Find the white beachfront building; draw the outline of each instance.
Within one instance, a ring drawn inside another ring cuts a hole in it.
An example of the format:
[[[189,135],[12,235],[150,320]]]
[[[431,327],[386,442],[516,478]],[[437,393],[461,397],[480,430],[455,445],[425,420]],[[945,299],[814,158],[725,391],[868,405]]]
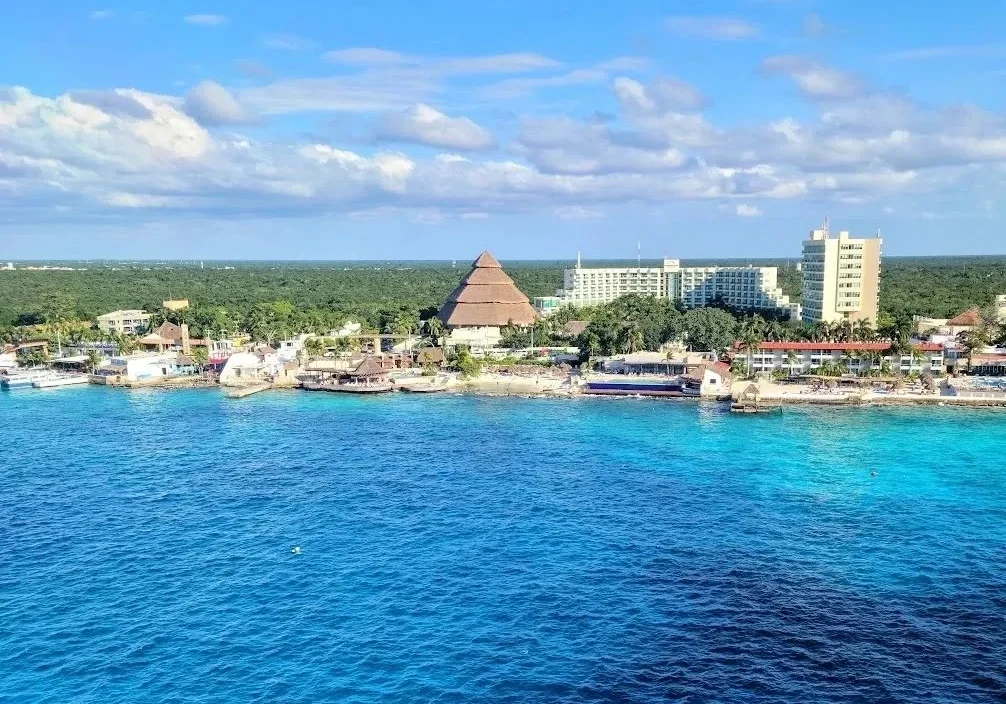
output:
[[[97,327],[103,332],[110,334],[122,334],[135,335],[146,330],[150,323],[152,315],[140,309],[130,309],[128,310],[118,310],[98,316],[97,321]]]
[[[132,382],[145,381],[178,376],[178,352],[166,352],[164,353],[141,353],[130,355],[112,357],[94,376],[98,380],[104,377],[118,377],[120,381],[127,381]]]
[[[893,354],[891,342],[821,342],[799,341],[767,341],[759,344],[757,349],[751,351],[752,372],[763,373],[782,371],[792,374],[808,373],[824,365],[847,364],[850,373],[855,374],[878,368],[886,362],[893,373],[929,373],[935,376],[945,373],[945,363],[944,346],[932,343],[917,343],[913,345],[913,354]],[[747,351],[737,348],[734,352],[734,358],[745,363],[749,360]]]
[[[690,308],[706,306],[716,301],[741,309],[775,310],[787,314],[793,319],[801,319],[800,304],[791,301],[778,285],[778,269],[774,267],[734,266],[682,267],[679,259],[664,259],[661,267],[613,267],[595,268],[583,267],[578,255],[576,266],[564,271],[564,284],[555,297],[535,298],[536,306],[543,315],[562,305],[591,306],[610,302],[622,296],[633,294],[669,299]]]

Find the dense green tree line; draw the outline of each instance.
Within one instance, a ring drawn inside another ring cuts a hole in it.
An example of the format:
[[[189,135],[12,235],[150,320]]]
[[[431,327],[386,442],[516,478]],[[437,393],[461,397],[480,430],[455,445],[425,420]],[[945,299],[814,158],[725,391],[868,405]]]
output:
[[[215,335],[220,330],[240,328],[252,331],[263,340],[273,331],[329,330],[351,317],[376,330],[402,333],[417,329],[465,275],[467,268],[433,264],[331,265],[289,263],[273,265],[245,263],[231,268],[202,269],[192,266],[94,266],[85,271],[0,271],[0,326],[39,324],[52,318],[52,297],[60,298],[61,318],[92,321],[97,315],[120,308],[141,308],[155,313],[167,297],[189,298],[194,308],[177,317],[179,322],[188,322],[196,335]],[[948,317],[970,307],[988,305],[996,294],[1006,292],[1006,257],[959,257],[955,258],[885,258],[883,265],[880,302],[882,312],[901,320],[916,314]],[[561,285],[562,265],[519,263],[506,268],[519,287],[529,296],[550,295]],[[672,313],[647,310],[638,332],[649,349],[671,324]],[[755,262],[780,265],[780,285],[787,294],[799,298],[800,275],[791,262]],[[611,315],[636,315],[636,311],[613,309]]]

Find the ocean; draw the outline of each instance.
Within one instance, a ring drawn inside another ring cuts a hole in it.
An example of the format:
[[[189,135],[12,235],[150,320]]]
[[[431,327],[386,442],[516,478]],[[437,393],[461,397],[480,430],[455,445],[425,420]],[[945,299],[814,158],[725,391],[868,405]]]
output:
[[[992,409],[792,408],[779,415],[737,417],[712,404],[631,399],[533,399],[397,394],[371,398],[277,391],[232,401],[217,391],[130,391],[87,387],[0,394],[0,701],[6,703],[213,702],[991,702],[1006,699],[1006,413]]]

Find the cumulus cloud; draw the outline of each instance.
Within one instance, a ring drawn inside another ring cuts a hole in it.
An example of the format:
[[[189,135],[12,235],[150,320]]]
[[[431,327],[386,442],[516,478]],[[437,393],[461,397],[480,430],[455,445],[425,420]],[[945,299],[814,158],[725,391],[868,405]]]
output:
[[[217,26],[225,24],[229,22],[229,18],[225,16],[216,14],[191,14],[182,18],[186,23],[203,26]]]
[[[126,116],[141,119],[147,119],[151,117],[150,110],[138,100],[134,95],[127,91],[112,91],[78,90],[69,92],[67,96],[74,102],[84,105],[90,105],[110,115]]]
[[[385,118],[376,135],[379,140],[408,142],[436,147],[469,151],[491,149],[495,147],[495,141],[492,135],[473,121],[466,117],[451,117],[425,104],[417,104],[408,110],[390,115]]]
[[[1006,164],[1006,116],[970,106],[928,108],[903,95],[872,91],[858,82],[856,91],[816,89],[815,114],[741,125],[717,126],[705,113],[702,92],[680,79],[669,77],[643,82],[622,75],[611,81],[619,109],[616,115],[521,117],[514,140],[502,145],[502,156],[478,156],[479,149],[492,149],[493,136],[472,120],[429,107],[442,85],[424,58],[422,66],[396,65],[327,78],[278,81],[265,86],[230,90],[211,81],[199,85],[183,98],[126,90],[73,92],[49,98],[22,88],[0,89],[0,214],[10,221],[46,217],[61,207],[83,217],[107,217],[109,211],[136,213],[151,211],[213,217],[267,214],[367,213],[379,209],[456,218],[537,209],[560,217],[605,211],[608,203],[662,203],[684,199],[717,199],[737,217],[757,217],[766,199],[817,198],[846,203],[878,201],[877,211],[895,195],[937,193],[1001,175]],[[374,110],[374,132],[383,139],[434,147],[444,152],[431,157],[380,148],[369,154],[318,139],[290,138],[263,142],[209,126],[243,124],[253,115],[303,111],[306,105],[324,109]],[[774,62],[776,72],[806,72],[808,62]],[[383,78],[380,87],[370,81],[376,71]]]
[[[677,170],[689,164],[687,156],[677,149],[648,144],[633,133],[617,132],[603,124],[579,122],[568,118],[551,118],[523,121],[518,138],[511,149],[545,173],[577,175],[599,175],[621,173],[647,173]]]
[[[785,75],[792,79],[806,96],[816,99],[837,99],[854,97],[863,93],[863,82],[852,74],[823,64],[804,56],[786,55],[770,57],[764,60],[762,66],[765,71],[771,74]]]
[[[203,125],[223,125],[244,124],[251,121],[249,115],[236,98],[224,87],[213,81],[203,81],[198,84],[185,96],[184,103],[185,112]]]
[[[723,41],[734,41],[755,38],[761,33],[758,27],[740,18],[719,16],[673,16],[666,19],[666,25],[672,32],[684,36],[695,37]]]

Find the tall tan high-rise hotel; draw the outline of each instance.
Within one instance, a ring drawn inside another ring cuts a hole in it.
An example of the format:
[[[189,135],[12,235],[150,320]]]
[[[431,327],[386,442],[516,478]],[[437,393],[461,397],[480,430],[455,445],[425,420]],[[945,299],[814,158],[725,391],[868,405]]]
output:
[[[830,322],[846,320],[856,321],[865,319],[876,325],[878,308],[879,283],[882,240],[879,236],[874,238],[852,238],[846,230],[841,232],[834,238],[826,227],[812,231],[809,238],[803,242],[802,265],[803,284],[802,291],[802,319],[809,322],[823,321]]]

